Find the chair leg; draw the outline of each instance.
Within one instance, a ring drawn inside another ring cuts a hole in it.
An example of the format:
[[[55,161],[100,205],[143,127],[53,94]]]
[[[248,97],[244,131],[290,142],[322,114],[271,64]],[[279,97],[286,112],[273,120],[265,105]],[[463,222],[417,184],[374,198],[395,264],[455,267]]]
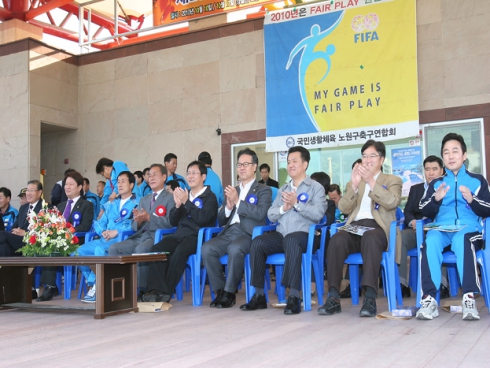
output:
[[[409,285],[414,293],[417,289],[418,271],[418,257],[410,257],[409,284]]]
[[[317,295],[318,303],[320,306],[323,305],[323,292],[324,287],[323,278],[323,270],[319,265],[317,260],[313,260],[312,263],[315,280]]]
[[[81,273],[80,283],[79,286],[78,295],[78,299],[81,299],[82,297],[82,291],[85,296],[87,293],[87,286],[85,280],[85,276],[84,278],[83,273]]]
[[[351,294],[352,304],[354,305],[358,305],[359,303],[359,289],[360,285],[359,276],[359,265],[351,264],[349,266],[350,282]]]
[[[449,286],[450,296],[453,297],[457,296],[459,290],[460,284],[458,274],[458,272],[455,264],[453,265],[446,265],[447,272],[448,276],[448,280]],[[436,287],[438,287],[437,284]]]
[[[183,274],[178,284],[177,285],[175,290],[176,298],[179,301],[183,300],[183,285],[185,281],[184,280],[184,274]],[[184,272],[185,274],[185,271]]]
[[[283,266],[281,265],[276,265],[276,287],[278,298],[278,302],[281,303],[286,303],[286,294],[285,289],[282,285],[281,283],[283,270]]]

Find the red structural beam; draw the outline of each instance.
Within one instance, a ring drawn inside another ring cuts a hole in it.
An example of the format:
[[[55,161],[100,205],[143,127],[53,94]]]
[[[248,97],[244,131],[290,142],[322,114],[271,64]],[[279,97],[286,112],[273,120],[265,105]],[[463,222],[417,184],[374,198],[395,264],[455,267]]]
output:
[[[40,15],[73,2],[73,0],[51,0],[43,5],[36,8],[30,10],[25,13],[25,20],[28,21]]]
[[[5,8],[0,8],[0,21],[5,21],[13,18],[12,12],[9,10]]]
[[[173,35],[180,34],[188,32],[189,28],[187,27],[183,27],[181,28],[175,29],[147,35],[131,39],[125,39],[120,42],[116,41],[109,43],[100,45],[100,47],[96,47],[102,49],[100,50],[111,49],[116,47],[127,46],[133,44],[150,41],[164,37],[167,37]]]

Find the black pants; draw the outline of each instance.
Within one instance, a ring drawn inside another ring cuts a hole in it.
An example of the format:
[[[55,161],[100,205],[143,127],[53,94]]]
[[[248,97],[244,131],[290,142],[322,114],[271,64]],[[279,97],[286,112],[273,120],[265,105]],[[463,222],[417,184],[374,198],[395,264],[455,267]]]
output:
[[[362,285],[370,287],[377,291],[378,287],[378,279],[382,257],[382,253],[387,249],[387,239],[386,234],[382,228],[372,219],[363,219],[363,220],[352,222],[351,225],[356,225],[375,228],[374,230],[368,231],[361,236],[344,231],[340,231],[331,238],[327,250],[327,278],[329,287],[333,287],[339,292],[342,277],[342,273],[345,260],[350,254],[360,252],[363,259],[363,276]]]
[[[189,256],[196,253],[197,247],[197,235],[190,235],[185,237],[166,236],[158,243],[151,248],[151,252],[170,252],[166,261],[156,262],[150,262],[148,278],[148,290],[156,290],[172,295],[183,274]]]
[[[0,257],[22,256],[22,254],[16,251],[24,246],[23,240],[23,236],[13,234],[5,231],[0,231]]]

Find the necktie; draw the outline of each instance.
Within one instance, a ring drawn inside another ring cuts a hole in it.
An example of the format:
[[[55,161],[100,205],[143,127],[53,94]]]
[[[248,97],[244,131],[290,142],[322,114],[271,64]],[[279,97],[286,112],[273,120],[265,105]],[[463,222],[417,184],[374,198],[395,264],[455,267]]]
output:
[[[34,205],[30,204],[28,213],[32,212],[33,210],[33,206]]]
[[[71,209],[73,201],[73,200],[70,199],[67,204],[63,213],[64,218],[68,221],[69,217],[70,217]]]
[[[150,204],[150,211],[152,210],[155,203],[155,198],[156,200],[157,193],[153,193],[153,194]]]

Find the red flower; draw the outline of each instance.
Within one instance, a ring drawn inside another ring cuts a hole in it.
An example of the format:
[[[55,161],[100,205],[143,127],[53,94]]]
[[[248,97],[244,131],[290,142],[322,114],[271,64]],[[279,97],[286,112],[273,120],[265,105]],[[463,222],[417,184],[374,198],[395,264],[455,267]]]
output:
[[[72,244],[78,244],[79,240],[77,236],[73,236],[72,240]]]
[[[31,237],[29,239],[29,243],[31,244],[35,244],[37,240],[35,235],[31,235]]]
[[[66,222],[66,226],[67,228],[71,228],[72,226],[72,224],[68,222]]]

